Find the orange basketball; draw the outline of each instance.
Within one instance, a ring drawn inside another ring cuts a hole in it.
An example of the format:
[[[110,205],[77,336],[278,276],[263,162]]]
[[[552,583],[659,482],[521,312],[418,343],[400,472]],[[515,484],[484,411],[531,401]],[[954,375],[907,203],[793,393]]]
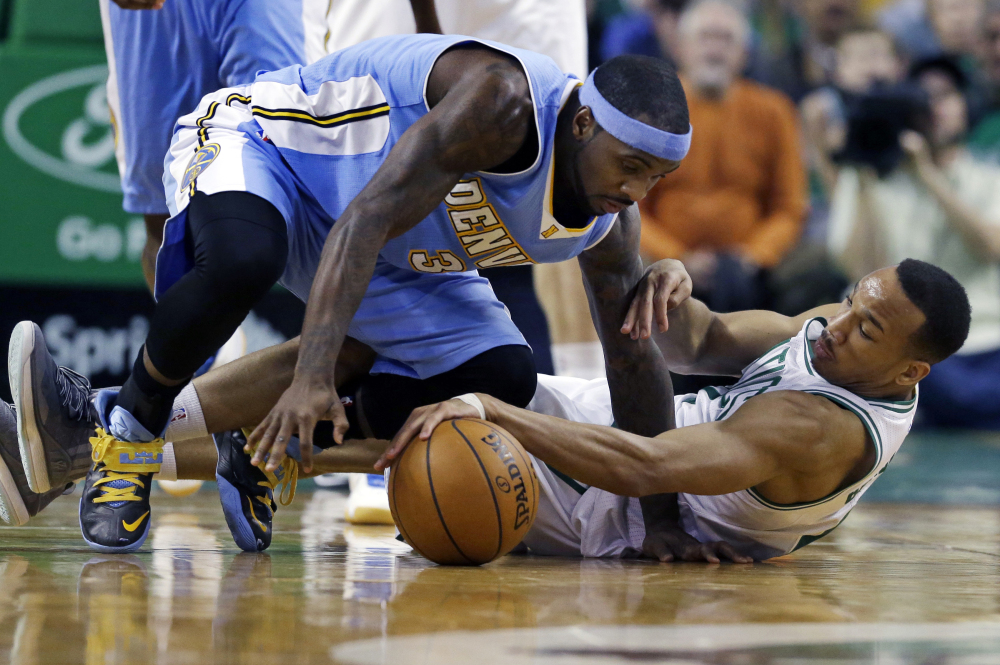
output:
[[[392,465],[388,483],[389,502],[393,518],[403,538],[422,556],[442,565],[481,565],[504,555],[521,542],[535,520],[538,498],[538,485],[530,457],[510,434],[496,425],[477,419],[459,419],[441,422],[426,442],[415,438]]]

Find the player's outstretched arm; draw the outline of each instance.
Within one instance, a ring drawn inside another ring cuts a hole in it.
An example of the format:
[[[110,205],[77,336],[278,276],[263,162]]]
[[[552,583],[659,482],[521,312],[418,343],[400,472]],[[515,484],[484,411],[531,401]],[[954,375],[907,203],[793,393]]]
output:
[[[681,374],[694,374],[739,376],[743,369],[775,345],[797,334],[806,320],[818,316],[831,317],[838,311],[839,303],[815,308],[795,317],[789,317],[771,311],[751,310],[722,314],[713,312],[701,301],[691,298],[668,313],[669,328],[656,334],[654,338],[666,359],[671,371]]]
[[[863,462],[868,450],[866,433],[860,419],[822,397],[794,391],[779,391],[752,398],[727,420],[671,430],[656,437],[644,437],[608,427],[576,423],[510,406],[489,396],[476,394],[483,406],[485,418],[509,431],[529,453],[578,481],[619,495],[636,496],[678,492],[706,495],[725,494],[754,487],[772,490],[776,501],[786,503],[815,500],[839,488],[847,473]],[[456,399],[415,410],[376,466],[384,469],[416,435],[426,439],[441,421],[452,418],[479,416],[473,407]]]
[[[525,74],[515,59],[491,50],[454,49],[441,56],[428,79],[427,98],[433,109],[405,132],[367,186],[353,200],[328,235],[309,297],[293,383],[249,439],[256,448],[254,463],[260,465],[269,452],[268,468],[276,468],[283,458],[286,444],[297,433],[302,443],[304,469],[309,471],[312,430],[320,418],[334,420],[334,439],[340,443],[348,425],[333,382],[335,363],[350,323],[373,275],[378,253],[387,241],[408,231],[430,214],[465,173],[496,167],[517,153],[533,129],[533,105]]]

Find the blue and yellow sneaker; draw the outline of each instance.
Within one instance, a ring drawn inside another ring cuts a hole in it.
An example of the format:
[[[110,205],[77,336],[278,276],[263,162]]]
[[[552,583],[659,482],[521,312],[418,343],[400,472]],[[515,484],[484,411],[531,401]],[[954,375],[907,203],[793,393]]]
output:
[[[233,539],[242,550],[249,552],[264,551],[271,544],[273,515],[277,507],[274,500],[274,492],[280,485],[279,502],[286,507],[293,501],[297,484],[298,466],[297,461],[286,457],[281,466],[273,473],[250,464],[251,456],[243,450],[247,442],[245,433],[239,429],[214,435],[218,456],[216,476],[223,511]]]
[[[96,436],[91,439],[93,467],[87,475],[79,510],[81,531],[84,539],[91,548],[102,553],[129,553],[140,548],[148,535],[150,524],[150,506],[149,499],[153,474],[159,471],[162,460],[163,438],[147,443],[123,442],[110,435],[103,428],[97,427]]]

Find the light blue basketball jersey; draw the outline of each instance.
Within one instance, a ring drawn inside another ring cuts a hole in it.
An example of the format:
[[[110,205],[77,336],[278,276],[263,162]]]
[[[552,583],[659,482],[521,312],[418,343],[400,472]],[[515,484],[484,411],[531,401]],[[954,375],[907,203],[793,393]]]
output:
[[[447,49],[462,42],[479,41],[460,36],[410,35],[375,39],[335,53],[307,67],[294,67],[259,75],[251,88],[251,111],[267,139],[275,145],[286,163],[329,216],[336,220],[383,163],[404,132],[428,112],[425,96],[426,81],[436,60]],[[540,148],[534,163],[526,170],[513,174],[469,173],[425,220],[381,249],[381,258],[397,267],[426,273],[463,272],[481,268],[562,261],[576,256],[603,238],[615,221],[616,215],[595,216],[584,229],[564,228],[552,215],[553,144],[559,110],[579,80],[562,72],[550,58],[539,54],[484,41],[486,45],[517,57],[529,78]],[[342,137],[332,135],[340,128]]]
[[[185,211],[192,195],[244,190],[266,199],[280,211],[288,224],[289,257],[281,283],[303,300],[308,297],[328,233],[350,203],[372,179],[404,132],[428,112],[423,91],[436,58],[453,45],[477,40],[456,36],[415,35],[380,38],[334,53],[307,67],[295,66],[258,75],[252,84],[207,95],[195,111],[179,120],[165,165],[164,180],[170,214],[158,260],[156,291],[159,296],[192,266],[185,245]],[[373,370],[424,378],[447,371],[490,349],[525,341],[477,268],[565,260],[598,243],[615,224],[616,215],[597,216],[584,229],[566,229],[552,217],[553,148],[558,112],[579,81],[561,72],[548,57],[487,42],[481,42],[518,58],[529,78],[541,150],[531,168],[516,174],[468,173],[431,215],[381,249],[370,285],[348,332],[381,354]]]

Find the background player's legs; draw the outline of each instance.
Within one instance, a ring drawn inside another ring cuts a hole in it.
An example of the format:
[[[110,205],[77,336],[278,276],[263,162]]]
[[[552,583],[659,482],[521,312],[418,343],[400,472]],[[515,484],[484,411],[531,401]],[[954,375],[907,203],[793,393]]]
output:
[[[144,350],[118,396],[117,404],[130,413],[147,431],[156,435],[163,431],[172,410],[173,399],[193,373],[228,339],[250,310],[277,281],[283,271],[287,255],[287,233],[284,219],[273,205],[258,197],[244,192],[224,192],[213,196],[195,195],[187,211],[187,221],[194,267],[162,296],[154,312]]]
[[[144,277],[151,292],[153,291],[155,282],[155,274],[156,256],[163,238],[164,226],[169,216],[165,214],[144,214],[144,221],[146,232],[146,239],[141,258],[142,268]]]

